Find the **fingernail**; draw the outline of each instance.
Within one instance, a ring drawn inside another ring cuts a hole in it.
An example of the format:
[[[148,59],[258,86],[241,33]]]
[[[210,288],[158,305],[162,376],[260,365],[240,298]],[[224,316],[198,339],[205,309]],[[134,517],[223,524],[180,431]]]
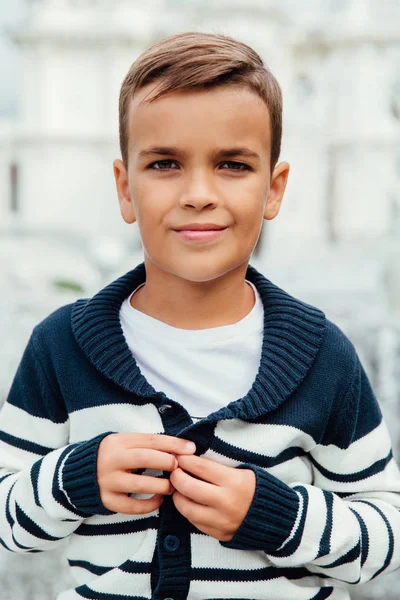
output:
[[[178,466],[178,461],[175,457],[175,463],[174,468],[176,469]]]
[[[195,451],[196,449],[196,445],[192,442],[187,442],[185,448],[189,451]]]
[[[172,495],[174,493],[175,489],[173,485],[171,483],[170,486],[171,484],[171,488],[170,495]]]

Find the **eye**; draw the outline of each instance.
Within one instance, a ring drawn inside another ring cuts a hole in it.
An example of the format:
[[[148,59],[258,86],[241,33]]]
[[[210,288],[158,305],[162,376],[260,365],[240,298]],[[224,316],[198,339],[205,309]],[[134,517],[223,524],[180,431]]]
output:
[[[168,164],[173,163],[176,161],[174,161],[166,159],[165,160],[157,161],[150,164],[148,168],[151,169],[163,171],[168,170],[170,169],[166,168],[168,169],[160,168],[154,168],[154,165],[161,165],[166,163]],[[178,163],[174,163],[176,164]]]
[[[252,170],[249,166],[244,163],[239,162],[235,161],[227,161],[222,165],[232,165],[227,169],[233,171],[237,171]],[[178,164],[176,162],[171,160],[165,159],[166,160],[157,161],[152,163],[147,167],[150,169],[162,171],[167,171],[171,169],[168,166],[165,168],[160,167],[160,165],[169,165],[172,163]],[[159,167],[155,167],[157,164]]]
[[[227,170],[240,171],[247,170],[251,170],[249,166],[243,163],[238,162],[234,161],[229,161],[222,164],[231,165],[242,167],[244,167],[244,169],[234,168],[230,168]]]

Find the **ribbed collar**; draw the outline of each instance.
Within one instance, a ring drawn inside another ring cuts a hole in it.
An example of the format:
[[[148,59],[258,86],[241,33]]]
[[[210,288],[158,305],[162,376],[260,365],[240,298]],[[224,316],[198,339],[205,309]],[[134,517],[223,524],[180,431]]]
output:
[[[208,419],[254,418],[273,410],[288,398],[302,382],[315,360],[324,335],[326,320],[323,312],[293,297],[275,285],[249,264],[245,277],[255,285],[263,302],[264,312],[264,328],[261,358],[258,372],[251,388],[245,396],[212,414]],[[142,374],[125,340],[119,318],[119,313],[122,302],[137,287],[146,280],[145,263],[140,263],[137,267],[108,285],[91,298],[76,301],[72,309],[72,329],[78,343],[87,357],[100,372],[127,391],[146,398],[152,397],[164,402],[167,397],[163,392],[157,392]]]

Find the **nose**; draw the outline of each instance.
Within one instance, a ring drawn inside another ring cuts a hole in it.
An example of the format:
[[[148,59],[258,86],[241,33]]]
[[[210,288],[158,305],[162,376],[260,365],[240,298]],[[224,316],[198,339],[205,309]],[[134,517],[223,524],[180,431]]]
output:
[[[217,206],[218,200],[215,190],[210,181],[203,175],[198,175],[190,178],[186,183],[183,191],[180,197],[180,204],[182,208],[192,207],[199,211],[205,208],[212,208]]]

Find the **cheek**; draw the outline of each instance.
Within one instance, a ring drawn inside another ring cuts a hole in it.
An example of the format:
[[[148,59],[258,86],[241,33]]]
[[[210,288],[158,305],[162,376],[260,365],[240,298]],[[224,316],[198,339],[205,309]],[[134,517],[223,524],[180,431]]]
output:
[[[236,220],[249,230],[261,226],[267,194],[266,191],[265,181],[258,178],[244,183],[246,184],[237,188],[230,198],[229,204]]]
[[[262,225],[264,209],[264,203],[260,200],[255,203],[253,198],[247,202],[242,202],[241,205],[237,207],[235,214],[235,219],[243,231],[245,231],[249,234],[252,232],[258,232]]]
[[[168,208],[168,204],[162,194],[162,190],[158,191],[151,185],[135,184],[131,190],[131,197],[133,201],[138,222],[141,231],[150,228],[154,230],[158,225],[164,221],[164,217]]]

